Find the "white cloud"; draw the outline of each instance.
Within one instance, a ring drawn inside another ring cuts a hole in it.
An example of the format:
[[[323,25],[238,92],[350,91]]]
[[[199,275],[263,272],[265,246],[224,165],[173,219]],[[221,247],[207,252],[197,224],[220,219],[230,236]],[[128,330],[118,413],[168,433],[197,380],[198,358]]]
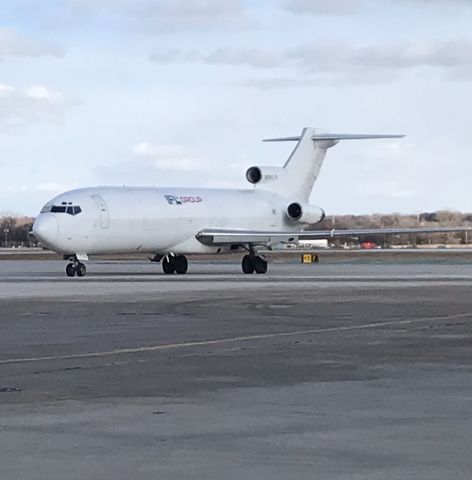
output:
[[[152,162],[155,168],[164,168],[176,170],[191,171],[199,170],[207,164],[207,161],[201,153],[181,145],[162,145],[145,142],[141,142],[133,147],[132,152],[133,156],[138,159],[143,159]]]
[[[0,59],[17,56],[26,57],[37,57],[46,56],[61,57],[65,54],[60,47],[53,45],[25,36],[10,28],[0,27]]]
[[[27,193],[44,192],[52,195],[58,194],[73,188],[71,185],[63,183],[50,182],[46,182],[35,185],[29,185],[25,184],[19,185],[12,185],[7,188],[8,192],[15,193]]]
[[[135,0],[66,0],[66,5],[77,11],[93,15],[104,14],[125,17],[135,23],[137,27],[151,33],[173,32],[187,30],[239,30],[248,28],[254,23],[247,15],[242,0]]]
[[[411,5],[413,3],[421,4],[425,6],[435,6],[435,5],[443,7],[454,7],[458,5],[471,6],[470,0],[400,0],[407,5]],[[396,0],[391,0],[389,1],[393,2]]]
[[[410,199],[417,198],[419,194],[418,190],[405,188],[404,182],[400,181],[379,180],[374,183],[365,183],[359,191],[359,194],[365,197],[373,197],[391,199]]]
[[[294,76],[281,77],[265,76],[261,78],[251,78],[240,81],[229,82],[229,85],[256,88],[264,90],[268,89],[289,88],[302,88],[325,87],[333,88],[350,86],[367,85],[373,86],[378,85],[383,85],[391,82],[398,78],[398,74],[390,71],[377,71],[374,76],[371,72],[353,71],[342,74],[337,74],[327,73],[300,77]]]
[[[302,15],[306,14],[317,15],[350,15],[355,14],[368,7],[370,2],[371,7],[382,3],[386,6],[401,3],[408,7],[414,4],[426,7],[436,6],[447,7],[453,7],[458,5],[471,6],[470,0],[401,0],[400,2],[393,0],[360,0],[286,0],[282,2],[282,7],[293,13]]]
[[[382,82],[391,79],[394,74],[405,70],[423,67],[429,67],[452,72],[456,78],[472,80],[472,41],[467,39],[460,40],[422,41],[385,45],[355,45],[345,42],[307,44],[296,47],[278,50],[221,48],[209,53],[186,52],[177,50],[165,52],[156,52],[151,55],[151,61],[162,63],[200,62],[212,65],[244,66],[262,70],[291,69],[295,72],[302,72],[304,76],[303,82],[324,81],[348,80],[358,83],[377,83],[379,75]],[[283,83],[283,79],[271,75],[270,82],[277,84]]]
[[[286,62],[294,62],[301,68],[313,72],[329,72],[344,71],[348,69],[366,69],[370,70],[385,69],[399,70],[425,66],[443,68],[454,68],[472,65],[472,41],[466,39],[453,41],[421,41],[400,44],[377,46],[379,45],[357,46],[346,43],[320,45],[316,44],[306,45],[286,52]]]
[[[204,62],[211,64],[223,64],[236,66],[241,65],[246,65],[257,68],[274,68],[280,66],[284,63],[284,55],[282,52],[253,49],[241,49],[221,48],[202,58]]]
[[[63,94],[57,91],[53,90],[41,85],[32,86],[27,88],[17,88],[10,85],[4,85],[0,84],[0,134],[13,129],[21,128],[31,123],[38,122],[48,122],[59,123],[63,121],[66,108],[71,104],[71,101],[65,98]]]
[[[102,165],[96,168],[96,174],[100,181],[104,181],[108,184],[132,185],[194,187],[196,186],[218,188],[240,187],[244,177],[239,164],[223,165],[198,148],[184,145],[166,144],[158,144],[145,141],[137,144],[132,147],[130,160],[124,162],[107,165]]]
[[[72,189],[73,188],[70,184],[51,182],[47,182],[45,183],[41,183],[35,186],[32,190],[42,192],[46,192],[54,194],[58,194]]]
[[[284,7],[288,10],[298,14],[303,14],[307,13],[311,14],[332,15],[343,15],[357,13],[363,5],[363,0],[288,0],[284,2]]]
[[[46,87],[39,85],[35,86],[33,86],[26,89],[26,95],[30,97],[30,98],[44,100],[53,100],[57,93],[47,89]]]
[[[150,56],[150,61],[165,64],[180,63],[199,62],[216,65],[247,66],[258,68],[275,68],[283,66],[286,60],[284,51],[266,50],[251,48],[246,48],[242,49],[223,47],[215,50],[209,53],[203,53],[196,51],[185,51],[177,49],[167,50],[155,50]]]

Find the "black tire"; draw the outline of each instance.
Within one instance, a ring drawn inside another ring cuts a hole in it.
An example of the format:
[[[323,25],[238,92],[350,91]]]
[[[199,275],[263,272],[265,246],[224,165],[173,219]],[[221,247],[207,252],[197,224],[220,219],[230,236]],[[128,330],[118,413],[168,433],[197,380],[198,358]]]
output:
[[[178,274],[184,274],[187,272],[188,268],[188,261],[186,257],[182,255],[178,255],[175,259],[174,263],[175,267],[175,272]]]
[[[262,258],[258,256],[254,258],[254,268],[256,273],[259,274],[265,274],[267,271],[268,266],[268,262]]]
[[[170,260],[169,259],[168,257],[164,257],[162,261],[162,265],[163,271],[165,274],[173,274],[175,271],[175,263],[174,259]]]
[[[253,260],[249,255],[245,255],[242,260],[242,269],[243,273],[248,274],[250,274],[254,273],[255,267]]]
[[[74,277],[76,273],[76,269],[74,265],[72,263],[68,263],[66,267],[66,275],[69,277]]]
[[[76,267],[76,272],[78,277],[84,277],[86,274],[86,267],[83,263],[79,263]]]

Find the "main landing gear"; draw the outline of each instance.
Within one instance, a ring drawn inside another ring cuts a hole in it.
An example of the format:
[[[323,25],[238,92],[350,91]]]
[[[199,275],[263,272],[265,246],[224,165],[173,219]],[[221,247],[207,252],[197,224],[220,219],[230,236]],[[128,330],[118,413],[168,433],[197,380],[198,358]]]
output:
[[[243,257],[242,262],[242,269],[243,273],[247,274],[251,274],[255,272],[258,274],[266,274],[268,266],[268,262],[263,258],[254,254],[248,254]]]
[[[185,274],[188,269],[188,262],[187,258],[183,255],[166,255],[162,260],[162,266],[164,274],[171,274],[175,273],[180,274]]]
[[[70,262],[66,267],[66,275],[69,277],[73,277],[76,275],[79,277],[84,277],[86,274],[86,268],[85,264],[84,264],[79,261],[78,261],[76,257],[72,257],[70,258]]]

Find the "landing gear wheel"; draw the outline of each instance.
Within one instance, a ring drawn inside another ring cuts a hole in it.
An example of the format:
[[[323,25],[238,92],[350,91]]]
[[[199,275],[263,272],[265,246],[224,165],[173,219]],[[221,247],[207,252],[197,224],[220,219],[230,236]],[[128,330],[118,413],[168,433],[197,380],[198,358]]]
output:
[[[76,273],[76,269],[74,265],[75,264],[69,263],[66,267],[66,275],[69,277],[74,277]]]
[[[262,258],[258,256],[257,255],[254,259],[254,268],[256,273],[259,274],[265,274],[267,271],[268,266],[268,262]]]
[[[166,274],[173,274],[175,271],[175,261],[173,257],[169,257],[167,256],[163,258],[162,263],[163,272]]]
[[[248,274],[250,274],[254,273],[255,267],[253,260],[250,255],[245,255],[242,260],[242,269],[243,273]]]
[[[76,272],[78,277],[84,277],[86,274],[86,266],[82,263],[78,263],[76,267]]]
[[[174,262],[175,268],[175,272],[178,274],[184,274],[187,272],[188,268],[188,261],[186,257],[182,255],[178,255],[177,257],[176,255]]]

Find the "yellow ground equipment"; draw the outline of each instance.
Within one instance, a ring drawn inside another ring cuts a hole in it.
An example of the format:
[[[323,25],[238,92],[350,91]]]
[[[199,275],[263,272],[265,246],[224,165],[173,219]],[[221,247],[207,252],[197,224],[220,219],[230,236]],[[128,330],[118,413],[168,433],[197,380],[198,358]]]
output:
[[[318,263],[319,262],[319,258],[317,254],[315,253],[303,253],[301,256],[301,263],[306,264]]]

